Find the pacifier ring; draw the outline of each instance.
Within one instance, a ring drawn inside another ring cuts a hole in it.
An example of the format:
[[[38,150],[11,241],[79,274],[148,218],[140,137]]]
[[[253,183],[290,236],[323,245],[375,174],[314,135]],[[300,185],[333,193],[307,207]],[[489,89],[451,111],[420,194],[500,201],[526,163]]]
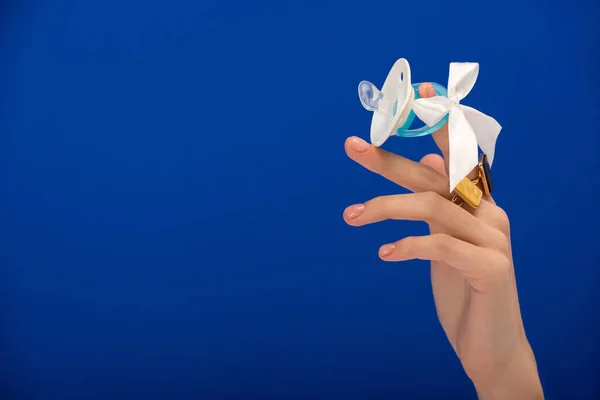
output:
[[[447,116],[433,126],[426,126],[416,129],[410,129],[416,115],[412,109],[412,105],[415,100],[420,98],[418,90],[420,84],[412,84],[410,65],[406,59],[402,58],[397,60],[387,75],[381,90],[369,81],[361,81],[358,86],[358,93],[360,101],[364,108],[373,113],[370,132],[371,143],[378,148],[391,136],[410,137],[418,137],[428,135],[440,129],[447,122]],[[447,90],[441,85],[433,83],[437,96],[447,96]]]

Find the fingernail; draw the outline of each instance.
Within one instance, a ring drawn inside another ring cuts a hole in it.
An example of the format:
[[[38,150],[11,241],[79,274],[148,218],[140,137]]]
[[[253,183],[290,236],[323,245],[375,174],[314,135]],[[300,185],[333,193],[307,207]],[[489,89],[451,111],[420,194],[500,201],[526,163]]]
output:
[[[388,256],[393,253],[395,249],[395,245],[393,244],[390,244],[382,246],[379,253],[381,257],[385,257]]]
[[[368,143],[361,139],[357,137],[353,137],[351,141],[351,146],[355,151],[359,152],[363,152],[367,151],[370,147]]]
[[[347,219],[354,219],[361,215],[363,213],[365,206],[362,204],[358,204],[356,205],[350,206],[346,209],[345,214]]]

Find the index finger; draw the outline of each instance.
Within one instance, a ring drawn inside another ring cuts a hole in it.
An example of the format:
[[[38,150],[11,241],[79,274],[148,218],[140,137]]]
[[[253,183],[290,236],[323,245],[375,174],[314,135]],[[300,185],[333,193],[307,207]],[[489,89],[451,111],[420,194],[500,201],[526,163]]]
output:
[[[446,123],[437,131],[432,134],[434,140],[441,152],[445,163],[446,174],[448,172],[449,148],[448,128],[448,124]],[[422,83],[418,89],[420,97],[425,98],[437,96],[435,90],[431,83]]]
[[[416,192],[433,191],[447,198],[452,197],[448,191],[448,182],[447,178],[429,166],[416,162],[374,146],[357,137],[349,137],[345,143],[345,149],[348,156],[353,160],[367,169],[382,176],[395,183],[411,191]]]

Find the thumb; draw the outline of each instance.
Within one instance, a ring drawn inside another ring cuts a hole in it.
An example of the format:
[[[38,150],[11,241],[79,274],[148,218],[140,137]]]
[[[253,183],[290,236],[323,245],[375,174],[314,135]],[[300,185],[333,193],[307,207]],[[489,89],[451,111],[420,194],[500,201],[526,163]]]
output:
[[[442,153],[444,170],[444,175],[448,176],[449,166],[449,142],[448,123],[445,123],[440,129],[432,133],[432,136],[435,142]],[[425,98],[437,96],[435,90],[431,83],[423,83],[418,87],[419,96]],[[471,179],[475,179],[478,175],[475,168],[468,176]],[[438,170],[439,173],[443,172]]]
[[[448,128],[448,124],[446,123],[438,130],[432,134],[434,140],[440,150],[442,154],[445,168],[445,175],[447,175],[448,168],[449,164],[449,147]],[[436,96],[435,89],[431,83],[423,83],[418,87],[419,96],[423,98],[427,98]]]
[[[422,164],[430,167],[442,175],[447,176],[444,160],[440,155],[436,154],[428,154],[421,159],[420,162]]]

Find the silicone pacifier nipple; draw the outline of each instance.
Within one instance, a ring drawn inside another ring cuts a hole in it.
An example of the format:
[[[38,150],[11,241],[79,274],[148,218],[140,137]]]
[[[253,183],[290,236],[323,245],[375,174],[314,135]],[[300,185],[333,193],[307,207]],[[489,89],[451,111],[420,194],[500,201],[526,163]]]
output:
[[[392,113],[391,110],[391,105],[389,100],[385,98],[384,94],[372,83],[368,81],[361,81],[358,88],[360,100],[364,108],[370,111],[376,112],[390,118]]]

